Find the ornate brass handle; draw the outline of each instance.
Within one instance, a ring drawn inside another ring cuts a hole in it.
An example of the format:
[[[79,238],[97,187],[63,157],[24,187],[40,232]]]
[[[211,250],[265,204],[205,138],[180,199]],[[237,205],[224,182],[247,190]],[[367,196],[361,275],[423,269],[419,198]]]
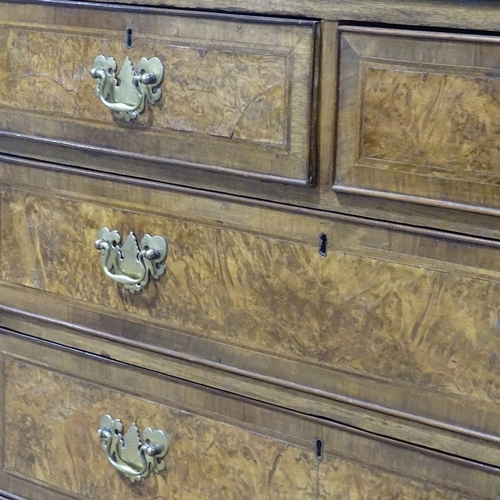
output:
[[[132,293],[140,291],[148,284],[150,275],[157,279],[166,272],[166,265],[161,262],[166,258],[168,248],[167,243],[164,238],[147,234],[141,239],[141,250],[134,233],[130,232],[121,247],[119,245],[121,241],[121,237],[117,230],[110,231],[107,227],[102,227],[98,233],[98,238],[95,242],[95,248],[102,251],[101,263],[105,274],[118,283],[122,284]]]
[[[164,458],[168,450],[169,443],[167,437],[163,431],[146,428],[142,434],[142,439],[135,423],[132,424],[126,433],[122,436],[123,425],[119,419],[114,419],[109,415],[103,415],[100,420],[98,434],[104,451],[109,462],[120,472],[124,474],[133,482],[139,481],[146,478],[153,472],[158,473],[166,468],[166,464]]]
[[[142,58],[139,62],[135,71],[129,58],[125,59],[118,77],[120,82],[119,86],[115,75],[117,64],[112,57],[107,58],[102,55],[95,57],[93,68],[90,73],[92,77],[98,80],[96,92],[102,103],[110,109],[117,112],[127,121],[134,119],[143,111],[147,101],[153,104],[161,98],[161,90],[155,87],[159,85],[163,79],[164,69],[160,60],[155,57],[150,59]]]

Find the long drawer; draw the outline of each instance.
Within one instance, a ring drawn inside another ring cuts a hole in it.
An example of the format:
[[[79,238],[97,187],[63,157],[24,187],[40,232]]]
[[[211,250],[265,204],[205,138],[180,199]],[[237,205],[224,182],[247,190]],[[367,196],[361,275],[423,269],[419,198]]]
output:
[[[498,242],[393,226],[347,218],[326,219],[314,214],[299,214],[266,206],[245,205],[230,198],[202,196],[184,189],[161,190],[129,184],[100,175],[77,175],[69,170],[5,159],[0,165],[1,195],[1,303],[47,320],[84,327],[93,335],[176,357],[186,357],[231,373],[240,373],[339,402],[459,436],[459,440],[437,439],[425,432],[403,432],[399,425],[372,429],[488,463],[500,464],[499,388],[498,295],[499,291]],[[126,285],[126,268],[104,266],[103,251],[93,246],[105,227],[120,234],[124,243],[111,242],[138,262],[140,241],[147,234],[164,237],[167,244],[165,272],[134,293]],[[355,425],[372,426],[376,418],[358,418]],[[313,411],[324,415],[329,409],[319,405]],[[107,274],[124,278],[114,282]]]
[[[28,341],[2,330],[0,338],[3,429],[1,487],[30,500],[63,499],[116,500],[125,498],[164,499],[332,499],[369,499],[405,498],[433,500],[464,500],[468,498],[499,498],[500,479],[496,470],[465,463],[461,461],[348,429],[338,425],[264,405],[174,379],[157,375],[38,341]],[[150,445],[167,449],[157,462],[165,462],[165,468],[134,481],[113,466],[127,464],[133,473],[137,471],[133,452],[125,453],[123,448],[147,436],[146,426],[165,435],[149,434]],[[104,431],[112,427],[124,441],[107,454]],[[124,431],[135,423],[132,436]]]
[[[185,171],[183,179],[207,171],[307,186],[315,175],[313,107],[315,102],[314,91],[316,22],[283,19],[191,13],[177,10],[139,8],[100,4],[65,3],[1,2],[0,7],[0,131],[3,150],[99,169],[119,170],[133,176],[166,178],[174,171]],[[148,87],[135,81],[144,74],[154,75],[155,81]],[[147,100],[135,111],[123,111],[138,105],[142,96]],[[24,140],[14,152],[18,140]]]

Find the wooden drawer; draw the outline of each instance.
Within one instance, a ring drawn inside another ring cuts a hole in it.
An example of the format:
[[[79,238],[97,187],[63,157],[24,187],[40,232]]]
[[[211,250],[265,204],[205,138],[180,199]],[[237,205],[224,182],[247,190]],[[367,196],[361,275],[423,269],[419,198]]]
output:
[[[499,304],[495,299],[500,292],[497,242],[384,224],[347,217],[321,218],[316,214],[279,211],[264,205],[244,205],[228,197],[204,197],[184,189],[158,190],[125,184],[101,175],[81,175],[39,164],[35,169],[24,161],[0,163],[1,201],[1,303],[60,324],[80,325],[91,335],[190,360],[231,373],[241,373],[319,398],[314,412],[381,433],[385,433],[476,460],[500,465],[500,423],[497,417],[500,400]],[[131,230],[140,238],[146,233],[165,237],[169,244],[165,274],[134,295],[105,276],[94,242],[102,226],[118,230],[123,237]],[[350,411],[341,417],[324,400],[340,402],[371,412],[368,419]],[[322,232],[330,237],[326,257],[319,256],[318,239]],[[444,438],[437,440],[420,426],[428,426]],[[396,418],[399,424],[387,429],[387,419]]]
[[[500,37],[353,27],[344,26],[340,30],[341,53],[340,57],[338,146],[334,190],[339,193],[362,194],[396,200],[498,215],[500,206],[498,158],[498,145],[500,138]]]
[[[2,385],[3,455],[0,487],[31,500],[66,499],[113,500],[134,498],[205,499],[373,499],[404,498],[432,500],[463,500],[467,498],[497,498],[500,494],[500,478],[496,470],[471,464],[345,428],[341,426],[258,403],[73,351],[50,347],[47,343],[28,341],[2,330],[0,338]],[[134,484],[108,462],[97,435],[100,417],[106,414],[121,418],[125,429],[135,421],[141,433],[145,427],[162,430],[169,438],[165,470]]]
[[[102,170],[120,171],[135,176],[165,179],[172,171],[189,170],[194,177],[202,171],[216,172],[302,185],[307,185],[315,175],[313,126],[315,22],[191,13],[175,10],[61,3],[35,5],[31,2],[0,2],[0,131],[2,150]],[[118,74],[127,56],[136,69],[141,58],[159,58],[164,67],[160,101],[152,105],[148,104],[136,120],[127,121],[105,107],[96,95],[96,82],[90,75],[96,55],[115,58]]]

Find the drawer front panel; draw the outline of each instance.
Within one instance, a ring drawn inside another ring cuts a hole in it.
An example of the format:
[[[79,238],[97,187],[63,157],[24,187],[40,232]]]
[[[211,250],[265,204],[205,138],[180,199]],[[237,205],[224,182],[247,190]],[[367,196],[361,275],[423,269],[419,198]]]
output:
[[[45,488],[91,500],[117,500],[131,497],[185,499],[325,499],[330,498],[375,499],[398,498],[453,500],[464,500],[468,495],[446,491],[446,487],[432,484],[433,466],[441,473],[446,468],[448,477],[444,482],[461,489],[459,473],[467,470],[437,454],[425,455],[412,448],[373,439],[338,426],[329,426],[315,420],[204,389],[165,377],[160,377],[88,356],[51,349],[45,345],[20,342],[4,334],[0,340],[2,346],[5,430],[4,437],[4,472],[14,478],[21,478],[31,483],[33,492],[26,497],[32,500]],[[167,469],[138,483],[132,483],[115,471],[107,461],[96,432],[101,415],[109,413],[121,418],[125,428],[135,421],[140,430],[147,426],[163,430],[171,442],[166,457]],[[499,491],[494,486],[495,474],[472,467],[465,474],[471,485],[465,488],[482,497],[488,487],[490,495]],[[419,466],[420,478],[408,479],[391,472],[399,460],[404,467],[414,461],[407,470],[411,477]],[[323,442],[323,460],[317,460],[313,445],[318,436]],[[385,473],[369,463],[376,456],[386,458]],[[474,483],[481,478],[485,481],[476,488]],[[352,458],[357,455],[369,467]]]
[[[100,154],[95,160],[95,168],[113,168],[105,159],[107,153],[135,157],[141,176],[148,176],[144,161],[171,162],[214,171],[224,169],[230,173],[281,178],[285,182],[307,183],[314,167],[310,162],[312,90],[313,79],[314,23],[273,21],[217,16],[184,15],[157,9],[102,9],[24,5],[0,4],[0,65],[4,70],[0,79],[0,128],[9,133],[22,134],[33,139],[82,148]],[[153,105],[149,104],[136,120],[126,121],[105,107],[96,95],[96,81],[90,75],[95,57],[101,54],[115,59],[119,72],[126,57],[136,68],[141,58],[158,57],[165,68],[161,86],[162,97]],[[131,30],[131,48],[126,48],[127,29]],[[72,162],[69,149],[64,162]]]
[[[230,499],[237,498],[314,498],[317,463],[313,453],[242,429],[210,418],[142,399],[69,376],[13,359],[6,362],[6,447],[5,468],[15,474],[72,494],[77,494],[90,500],[117,500],[137,495],[143,498],[177,498],[181,499],[220,498]],[[109,464],[96,436],[100,417],[108,413],[121,419],[126,429],[135,421],[140,431],[146,427],[164,430],[171,444],[167,453],[167,471],[152,476],[137,484],[132,484]],[[210,396],[199,391],[196,395],[203,400]],[[268,483],[269,475],[276,460],[277,467]]]
[[[341,30],[339,143],[334,189],[341,191],[363,190],[372,195],[431,204],[458,204],[494,209],[500,208],[497,161],[500,135],[499,74],[500,39],[494,37],[453,35],[377,29],[347,28]]]
[[[1,270],[4,283],[42,291],[32,299],[18,297],[29,310],[54,296],[63,305],[48,312],[40,305],[39,313],[104,331],[125,342],[136,342],[153,349],[168,349],[219,363],[224,369],[242,369],[313,389],[436,420],[500,437],[499,421],[494,416],[500,403],[500,379],[498,331],[500,279],[498,273],[498,247],[416,234],[340,220],[333,221],[168,191],[142,191],[151,205],[126,209],[99,196],[123,193],[124,185],[27,169],[39,187],[29,190],[4,188],[2,192],[2,239]],[[94,242],[102,225],[126,233],[161,235],[169,242],[166,273],[157,280],[152,280],[142,292],[132,294],[105,276]],[[320,258],[317,244],[320,231],[331,235],[327,258]],[[88,190],[98,202],[89,201],[86,194],[67,193],[66,189]],[[51,182],[67,183],[64,191],[49,187]],[[8,304],[11,296],[6,290],[2,300]]]

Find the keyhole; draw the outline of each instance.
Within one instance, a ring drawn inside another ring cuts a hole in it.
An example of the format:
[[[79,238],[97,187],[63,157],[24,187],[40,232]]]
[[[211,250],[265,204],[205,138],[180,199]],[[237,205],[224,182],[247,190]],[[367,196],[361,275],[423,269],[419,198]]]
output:
[[[323,441],[319,438],[316,438],[315,443],[315,454],[318,461],[321,461],[323,458],[323,451],[324,445]]]
[[[319,238],[319,248],[318,252],[321,257],[325,257],[327,256],[328,246],[328,236],[324,233],[322,233]]]
[[[133,30],[131,27],[127,27],[126,32],[126,47],[127,49],[131,49],[133,45],[133,41],[132,38],[133,34]]]

